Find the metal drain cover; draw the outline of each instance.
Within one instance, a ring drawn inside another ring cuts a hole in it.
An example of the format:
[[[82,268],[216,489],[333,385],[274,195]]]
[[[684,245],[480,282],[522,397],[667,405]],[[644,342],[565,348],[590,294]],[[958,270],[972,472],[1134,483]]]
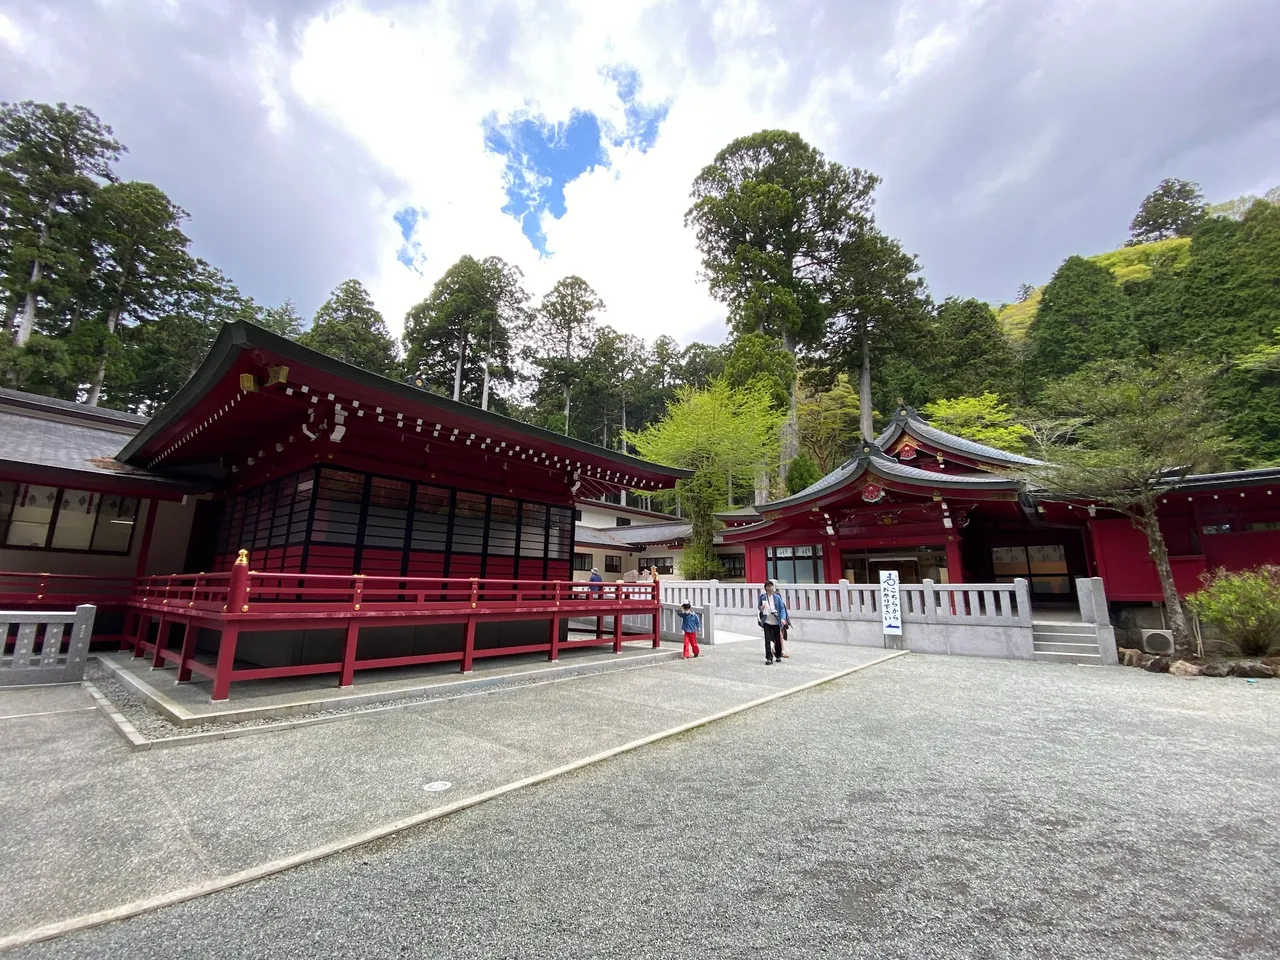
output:
[[[451,788],[452,784],[447,781],[435,781],[425,785],[423,790],[431,792],[440,792]]]

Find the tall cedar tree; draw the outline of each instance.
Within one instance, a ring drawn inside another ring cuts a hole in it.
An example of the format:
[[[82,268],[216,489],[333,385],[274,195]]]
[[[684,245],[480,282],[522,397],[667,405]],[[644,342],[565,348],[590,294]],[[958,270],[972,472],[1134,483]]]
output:
[[[495,255],[479,260],[465,254],[436,282],[429,297],[407,311],[402,339],[408,369],[423,376],[438,391],[487,409],[492,381],[510,384],[514,380],[513,339],[528,322],[528,295],[523,286],[523,272]]]
[[[1095,363],[1045,390],[1049,406],[1071,422],[1074,442],[1045,447],[1042,454],[1050,465],[1034,472],[1034,480],[1051,492],[1103,504],[1129,518],[1145,536],[1160,582],[1177,650],[1188,653],[1192,642],[1174,580],[1167,548],[1156,513],[1161,496],[1176,488],[1187,475],[1215,467],[1225,447],[1222,419],[1210,399],[1210,388],[1217,369],[1194,359],[1165,355],[1146,365],[1128,359]]]
[[[1071,256],[1061,265],[1043,292],[1038,310],[1028,329],[1038,375],[1044,382],[1067,376],[1091,361],[1125,356],[1131,353],[1132,330],[1129,304],[1109,269],[1078,256]]]
[[[1177,236],[1190,236],[1206,217],[1207,208],[1198,184],[1173,178],[1163,180],[1143,201],[1130,226],[1131,238],[1126,245],[1136,245]]]
[[[833,287],[831,318],[822,351],[823,363],[829,370],[858,370],[858,383],[861,437],[866,441],[874,438],[873,358],[881,360],[881,376],[905,396],[905,382],[919,379],[913,357],[921,355],[929,311],[927,295],[916,258],[904,252],[898,243],[877,230],[873,224],[866,224],[842,244]]]
[[[101,399],[109,356],[117,353],[118,329],[122,323],[137,324],[155,317],[159,308],[187,276],[193,262],[186,251],[190,242],[179,226],[188,215],[153,184],[138,182],[109,183],[92,198],[90,220],[94,238],[100,311],[104,313],[105,335],[86,401],[92,407]]]
[[[939,395],[949,397],[974,396],[989,392],[1011,397],[1015,394],[1014,358],[1009,342],[989,304],[975,299],[961,299],[952,297],[945,300],[938,309],[934,330],[935,341],[934,352],[937,362],[933,387]]]
[[[383,318],[360,282],[353,278],[341,283],[315,314],[311,328],[298,339],[300,343],[337,359],[385,377],[398,378],[401,369],[396,347]]]
[[[752,331],[778,338],[791,355],[822,342],[832,277],[838,267],[842,245],[870,219],[871,197],[879,179],[868,172],[831,162],[794,132],[767,130],[733,140],[695,179],[691,194],[693,202],[684,221],[695,230],[704,272],[713,296],[728,305],[730,326],[737,337]],[[800,443],[796,421],[796,386],[793,378],[788,397],[788,415],[780,447],[779,475],[782,481]]]
[[[93,112],[82,106],[53,105],[28,101],[0,104],[0,289],[5,329],[13,331],[16,346],[25,346],[35,330],[39,303],[60,307],[73,298],[83,278],[86,243],[81,216],[100,183],[114,180],[110,165],[126,150]]]
[[[553,391],[558,392],[563,399],[563,433],[570,436],[572,391],[575,381],[581,376],[583,363],[595,340],[598,314],[605,310],[605,304],[586,281],[576,276],[561,278],[545,296],[532,318],[530,330],[530,346],[526,348],[526,357],[540,372],[536,393],[545,396]]]
[[[254,322],[258,325],[274,333],[292,340],[297,340],[304,331],[304,320],[291,298],[286,298],[284,302],[277,306],[260,308]]]

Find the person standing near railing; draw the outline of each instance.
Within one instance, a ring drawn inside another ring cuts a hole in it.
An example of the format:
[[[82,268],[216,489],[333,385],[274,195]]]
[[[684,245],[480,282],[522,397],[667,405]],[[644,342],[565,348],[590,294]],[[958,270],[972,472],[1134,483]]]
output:
[[[772,580],[767,580],[764,585],[764,592],[759,595],[758,602],[759,623],[764,632],[765,646],[765,663],[770,666],[776,660],[779,664],[783,657],[782,648],[781,631],[784,626],[789,624],[788,612],[782,597],[777,593]]]
[[[593,567],[588,581],[593,584],[600,584],[604,581],[598,569]],[[593,586],[589,588],[593,599],[599,599],[601,594],[602,586]]]
[[[681,619],[684,642],[683,657],[687,659],[691,656],[695,658],[699,656],[700,651],[697,641],[697,636],[701,626],[700,616],[691,610],[691,605],[686,602],[681,605],[679,613]]]

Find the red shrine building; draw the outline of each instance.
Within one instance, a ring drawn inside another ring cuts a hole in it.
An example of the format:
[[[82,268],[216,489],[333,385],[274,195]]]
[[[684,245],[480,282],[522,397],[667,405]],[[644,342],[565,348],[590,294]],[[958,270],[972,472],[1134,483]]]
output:
[[[248,324],[224,326],[205,361],[178,394],[152,419],[0,389],[0,608],[60,609],[86,602],[98,605],[95,640],[120,644],[184,680],[210,681],[213,699],[226,699],[233,682],[332,673],[346,687],[358,670],[452,661],[468,672],[477,658],[537,652],[554,659],[571,647],[660,641],[658,586],[618,581],[605,556],[605,584],[574,583],[574,566],[595,556],[575,553],[575,511],[585,498],[668,489],[687,474],[512,421],[352,367]],[[841,467],[797,495],[725,515],[717,553],[735,560],[746,582],[877,582],[879,570],[896,569],[904,582],[1005,582],[1027,577],[1035,604],[1072,603],[1075,577],[1101,576],[1112,605],[1149,608],[1162,597],[1144,538],[1126,518],[1084,502],[1039,495],[1020,478],[1035,461],[939,431],[904,406],[881,434]],[[1161,499],[1160,514],[1180,592],[1193,591],[1204,571],[1280,561],[1279,468],[1189,477]],[[612,537],[650,558],[677,548],[688,524],[643,515]],[[5,628],[5,655],[15,648],[12,628]]]
[[[864,443],[852,459],[797,495],[721,516],[729,526],[720,534],[724,543],[745,547],[747,582],[769,578],[788,583],[877,582],[879,570],[896,569],[903,582],[996,583],[1028,578],[1034,603],[1074,602],[1075,577],[1101,576],[1110,602],[1149,605],[1163,598],[1144,535],[1125,517],[1083,501],[1040,496],[1021,478],[1037,461],[948,434],[930,425],[909,407],[902,407],[874,442]],[[1221,567],[1232,570],[1280,561],[1280,467],[1190,477],[1160,500],[1160,518],[1179,590],[1184,595],[1199,587],[1201,573]]]
[[[97,639],[116,639],[188,680],[194,674],[212,679],[214,699],[225,699],[231,681],[334,672],[348,686],[356,669],[457,660],[466,671],[478,656],[559,651],[572,646],[658,639],[658,591],[652,583],[604,585],[592,591],[573,584],[575,498],[668,488],[686,474],[529,426],[357,369],[248,324],[224,326],[205,361],[178,394],[152,419],[0,390],[0,608],[98,603]],[[623,614],[653,614],[649,633],[623,632]]]

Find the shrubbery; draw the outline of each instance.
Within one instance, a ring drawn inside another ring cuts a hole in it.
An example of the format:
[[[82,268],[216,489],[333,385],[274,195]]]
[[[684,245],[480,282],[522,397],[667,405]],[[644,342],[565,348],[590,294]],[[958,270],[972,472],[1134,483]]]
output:
[[[1261,657],[1280,647],[1280,566],[1264,565],[1253,569],[1228,573],[1224,568],[1203,576],[1204,587],[1187,598],[1188,605],[1206,623],[1219,628],[1228,647],[1241,656]]]

